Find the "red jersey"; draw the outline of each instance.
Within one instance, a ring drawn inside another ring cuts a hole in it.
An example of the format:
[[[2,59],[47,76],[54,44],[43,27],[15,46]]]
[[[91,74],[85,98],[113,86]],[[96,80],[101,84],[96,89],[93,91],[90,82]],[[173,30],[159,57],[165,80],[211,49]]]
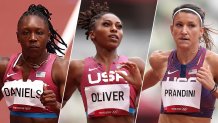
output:
[[[61,101],[60,97],[59,90],[52,80],[52,77],[51,72],[53,64],[56,58],[56,55],[52,54],[49,55],[47,61],[37,69],[33,69],[31,70],[28,78],[27,81],[23,81],[22,72],[21,70],[16,68],[17,61],[20,59],[22,54],[21,53],[12,56],[7,66],[7,68],[3,79],[4,85],[2,89],[3,94],[10,111],[11,115],[27,117],[36,118],[55,118],[58,116],[52,111],[51,111],[45,107],[43,105],[40,100],[40,97],[43,92],[43,86],[47,86],[48,90],[53,90],[56,95],[56,97],[59,102]]]
[[[99,63],[92,57],[86,58],[85,61],[84,69],[81,82],[80,87],[79,89],[82,96],[83,101],[85,109],[86,112],[88,117],[112,116],[126,115],[135,114],[136,103],[136,91],[132,85],[128,84],[128,82],[126,81],[118,74],[115,71],[120,65],[121,62],[127,62],[128,58],[124,56],[120,56],[117,60],[114,61],[110,67],[109,71],[105,71],[105,67]],[[127,75],[128,71],[124,69],[121,69],[123,73]]]

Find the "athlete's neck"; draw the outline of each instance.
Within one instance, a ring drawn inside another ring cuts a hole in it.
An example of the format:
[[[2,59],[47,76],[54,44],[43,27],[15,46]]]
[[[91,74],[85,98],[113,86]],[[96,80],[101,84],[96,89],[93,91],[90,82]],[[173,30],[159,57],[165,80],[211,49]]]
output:
[[[42,55],[37,56],[39,57],[32,57],[27,55],[26,56],[23,52],[21,58],[23,61],[24,62],[28,64],[32,64],[39,65],[41,64],[48,59],[49,53],[45,52],[43,53],[42,54]]]
[[[197,54],[200,47],[199,46],[196,48],[193,47],[189,49],[179,49],[179,47],[176,51],[177,57],[180,63],[183,64],[187,64],[191,62],[195,57]]]
[[[112,52],[109,52],[103,51],[101,52],[97,52],[94,58],[96,59],[96,61],[104,66],[105,66],[106,70],[109,70],[110,67],[113,62],[117,59],[118,59],[118,55],[116,51]]]

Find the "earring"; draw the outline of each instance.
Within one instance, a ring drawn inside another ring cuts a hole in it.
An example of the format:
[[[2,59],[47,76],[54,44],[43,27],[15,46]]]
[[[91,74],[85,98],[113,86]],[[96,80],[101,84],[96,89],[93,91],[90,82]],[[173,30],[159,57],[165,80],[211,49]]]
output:
[[[200,35],[199,40],[200,43],[203,42],[203,36],[201,36]]]

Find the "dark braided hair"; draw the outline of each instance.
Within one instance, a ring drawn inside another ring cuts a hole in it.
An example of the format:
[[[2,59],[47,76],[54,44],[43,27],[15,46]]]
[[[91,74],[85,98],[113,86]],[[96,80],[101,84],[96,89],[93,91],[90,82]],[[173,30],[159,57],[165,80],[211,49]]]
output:
[[[212,46],[214,46],[214,44],[209,32],[215,33],[217,34],[216,30],[217,32],[217,30],[207,27],[206,26],[205,24],[204,26],[205,14],[204,10],[197,6],[192,4],[184,4],[180,6],[179,6],[176,8],[174,10],[172,15],[180,9],[184,8],[188,8],[192,9],[197,12],[200,16],[202,20],[202,25],[204,29],[204,32],[202,38],[203,36],[203,41],[201,42],[204,42],[206,46],[206,48],[211,50]],[[194,12],[186,10],[181,10],[181,12],[191,13],[195,14]]]
[[[49,17],[53,14],[49,12],[45,7],[40,4],[39,5],[31,4],[26,12],[24,12],[22,16],[20,18],[18,22],[18,26],[19,26],[24,17],[31,15],[35,15],[43,19],[48,26],[49,30],[51,34],[50,39],[47,44],[46,47],[48,52],[51,53],[56,54],[56,50],[62,54],[65,54],[61,51],[66,49],[61,48],[57,45],[55,41],[56,41],[61,44],[65,46],[66,48],[67,46],[67,45],[61,37],[54,29],[52,24],[50,20],[51,20],[51,17]]]
[[[89,33],[93,28],[95,24],[96,20],[103,16],[105,14],[109,13],[109,8],[107,4],[107,2],[103,2],[105,3],[102,5],[100,3],[96,3],[96,5],[93,0],[91,0],[91,4],[88,10],[84,11],[85,12],[80,12],[80,14],[78,20],[78,26],[79,26],[83,29],[88,30],[85,32],[86,38],[88,41]]]

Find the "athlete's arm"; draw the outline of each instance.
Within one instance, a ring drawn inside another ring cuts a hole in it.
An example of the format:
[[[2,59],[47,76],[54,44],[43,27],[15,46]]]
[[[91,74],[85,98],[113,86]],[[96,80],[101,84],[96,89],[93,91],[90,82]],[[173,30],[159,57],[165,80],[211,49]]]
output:
[[[218,99],[218,86],[217,89],[214,88],[217,83],[218,85],[218,54],[213,53],[215,52],[207,51],[206,56],[203,67],[202,67],[199,69],[197,75],[196,73],[197,79],[202,85],[203,86],[210,91],[214,89],[215,90],[211,93],[214,94]]]
[[[140,83],[140,87],[139,85],[138,89],[141,90],[143,76],[144,74],[145,63],[144,62],[141,58],[137,57],[132,57],[134,58],[129,58],[129,62],[130,61],[136,64],[138,69],[139,69],[140,75],[140,80],[142,80],[138,82],[138,81],[136,82]]]
[[[4,84],[3,82],[3,78],[7,67],[8,61],[9,63],[9,58],[4,57],[0,57],[0,88],[2,88]],[[0,92],[0,101],[3,97],[3,95],[1,89]]]
[[[54,62],[52,69],[52,78],[55,84],[57,85],[61,99],[62,99],[64,90],[66,77],[68,68],[68,61],[60,58],[58,56]],[[42,102],[44,106],[48,106],[54,111],[58,114],[60,110],[61,106],[61,102],[58,102],[56,98],[57,94],[56,96],[54,92],[52,91],[54,90],[48,90],[47,87],[44,87],[43,89],[43,93],[41,97],[41,102]]]
[[[142,83],[142,79],[144,70],[144,61],[142,59],[135,57],[136,58],[131,58],[127,59],[130,61],[121,63],[121,68],[119,68],[116,70],[116,74],[117,73],[121,76],[130,84],[134,86],[134,88],[138,91],[136,92],[140,92]],[[126,74],[122,72],[122,70],[123,68],[127,70],[128,70],[129,74],[128,75],[124,75]]]
[[[163,77],[167,67],[167,63],[168,57],[170,53],[169,51],[165,52],[160,51],[156,51],[152,53],[149,59],[149,61],[151,68],[146,72],[145,72],[143,80],[143,85],[142,90],[146,89],[153,86],[160,81]]]
[[[84,62],[81,60],[72,60],[70,63],[68,73],[66,85],[63,99],[63,107],[64,105],[70,98],[76,89],[80,86],[80,82],[82,77],[84,66]]]

